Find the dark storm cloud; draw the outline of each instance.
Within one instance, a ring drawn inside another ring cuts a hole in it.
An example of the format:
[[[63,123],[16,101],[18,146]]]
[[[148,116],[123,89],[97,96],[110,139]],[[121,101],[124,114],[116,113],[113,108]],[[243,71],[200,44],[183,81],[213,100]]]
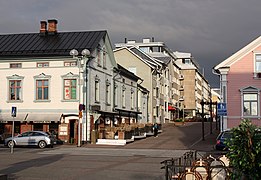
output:
[[[46,20],[55,17],[58,21],[58,31],[108,30],[112,43],[123,42],[125,38],[140,41],[145,37],[154,37],[156,41],[163,41],[170,48],[174,51],[180,51],[191,52],[200,65],[212,86],[218,87],[218,77],[212,74],[211,68],[260,35],[261,25],[259,21],[261,0],[156,0],[63,0],[5,0],[1,2],[0,11],[0,33],[39,32],[40,20]]]

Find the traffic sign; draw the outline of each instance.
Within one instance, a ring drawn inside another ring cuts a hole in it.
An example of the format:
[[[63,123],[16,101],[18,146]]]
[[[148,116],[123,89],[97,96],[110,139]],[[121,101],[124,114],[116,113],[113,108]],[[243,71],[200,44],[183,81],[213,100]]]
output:
[[[218,103],[217,106],[217,114],[221,116],[227,116],[227,107],[226,103]]]
[[[13,106],[11,110],[11,115],[12,117],[16,117],[17,109],[18,108]]]

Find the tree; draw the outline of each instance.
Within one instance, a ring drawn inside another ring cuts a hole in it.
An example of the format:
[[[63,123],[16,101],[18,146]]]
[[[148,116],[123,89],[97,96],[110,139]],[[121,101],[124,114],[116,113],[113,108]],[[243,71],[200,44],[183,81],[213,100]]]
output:
[[[230,162],[230,165],[234,168],[231,176],[232,179],[242,179],[257,180],[261,179],[261,129],[251,123],[250,120],[242,120],[239,126],[232,129],[231,138],[228,140],[226,142],[229,149],[227,156]]]

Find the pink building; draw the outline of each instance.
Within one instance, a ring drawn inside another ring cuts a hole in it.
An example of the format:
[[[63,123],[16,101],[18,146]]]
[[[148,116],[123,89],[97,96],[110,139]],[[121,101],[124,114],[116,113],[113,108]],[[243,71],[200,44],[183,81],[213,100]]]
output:
[[[220,76],[221,102],[227,103],[227,116],[221,117],[221,130],[224,130],[228,128],[232,128],[238,125],[242,119],[249,119],[253,122],[251,123],[261,126],[261,99],[260,95],[261,89],[261,36],[256,39],[216,66],[214,68],[215,72]]]

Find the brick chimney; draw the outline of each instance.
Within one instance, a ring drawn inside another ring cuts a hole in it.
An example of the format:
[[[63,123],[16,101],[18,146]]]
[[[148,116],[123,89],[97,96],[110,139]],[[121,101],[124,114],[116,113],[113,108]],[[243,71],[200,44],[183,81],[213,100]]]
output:
[[[52,19],[48,20],[48,35],[55,35],[57,32],[57,25],[58,21],[55,19]]]
[[[45,21],[40,21],[40,36],[45,36],[47,32],[47,22]]]

